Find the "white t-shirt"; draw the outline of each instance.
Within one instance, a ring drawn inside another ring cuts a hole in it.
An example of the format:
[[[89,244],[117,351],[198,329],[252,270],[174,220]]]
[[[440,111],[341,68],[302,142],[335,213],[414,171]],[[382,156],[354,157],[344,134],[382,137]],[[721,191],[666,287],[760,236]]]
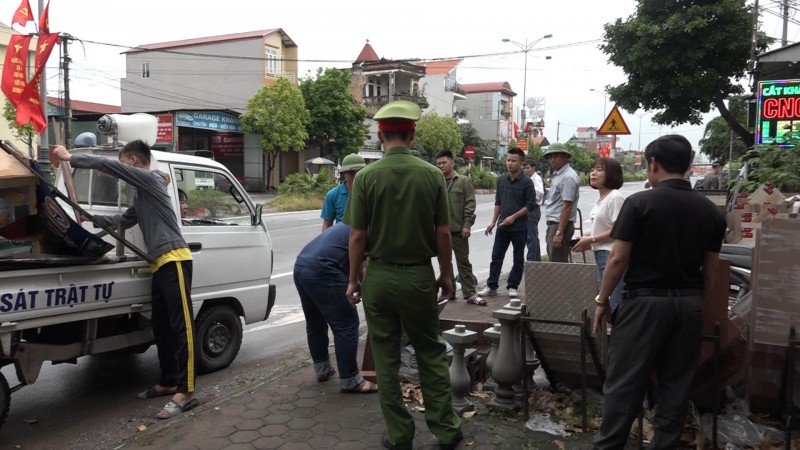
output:
[[[590,213],[591,229],[591,234],[594,236],[611,230],[618,216],[625,199],[622,193],[617,190],[612,190],[605,198],[595,203]],[[606,250],[610,251],[615,241],[612,239],[607,241],[592,244],[592,251]]]

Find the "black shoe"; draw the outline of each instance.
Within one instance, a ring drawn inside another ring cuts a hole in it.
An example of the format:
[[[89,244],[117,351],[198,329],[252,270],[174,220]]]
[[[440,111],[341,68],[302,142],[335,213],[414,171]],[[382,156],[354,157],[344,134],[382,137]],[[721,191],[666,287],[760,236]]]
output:
[[[442,443],[437,437],[428,447],[435,448],[446,450],[454,450],[463,439],[463,435],[461,430],[459,430],[453,440],[447,443]]]
[[[391,450],[395,450],[395,446],[390,443],[387,433],[383,433],[382,438],[382,446],[387,449]]]

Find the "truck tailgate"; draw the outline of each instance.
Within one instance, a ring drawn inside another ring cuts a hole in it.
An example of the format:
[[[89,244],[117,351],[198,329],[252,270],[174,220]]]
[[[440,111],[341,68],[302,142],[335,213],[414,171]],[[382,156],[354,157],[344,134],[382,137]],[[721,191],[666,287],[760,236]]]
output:
[[[7,325],[11,322],[22,322],[34,319],[40,327],[43,319],[47,319],[47,325],[71,321],[74,314],[105,309],[119,312],[121,307],[149,303],[151,290],[151,273],[145,261],[128,262],[10,271],[0,272],[0,324]]]

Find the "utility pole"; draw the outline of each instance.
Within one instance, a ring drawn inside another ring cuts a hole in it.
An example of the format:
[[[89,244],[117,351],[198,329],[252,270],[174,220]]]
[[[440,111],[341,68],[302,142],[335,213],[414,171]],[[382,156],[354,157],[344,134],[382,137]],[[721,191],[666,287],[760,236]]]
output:
[[[559,142],[560,128],[560,119],[557,123],[557,131],[556,142]]]
[[[42,174],[46,180],[50,180],[51,178],[49,150],[49,144],[48,129],[46,128],[40,135],[40,146],[38,156],[38,161]],[[45,120],[49,125],[49,119],[47,113],[47,94],[46,83],[47,77],[46,72],[46,68],[43,67],[39,81],[39,90],[41,102],[41,106],[43,110]],[[38,6],[40,13],[44,8],[44,0],[38,0]]]
[[[788,28],[789,12],[789,0],[782,0],[782,13],[783,25],[781,43],[782,47],[787,46]]]
[[[64,82],[64,143],[67,148],[72,148],[72,113],[70,91],[69,66],[71,62],[68,51],[69,41],[72,35],[64,34],[61,37],[63,49],[63,61],[62,66]]]

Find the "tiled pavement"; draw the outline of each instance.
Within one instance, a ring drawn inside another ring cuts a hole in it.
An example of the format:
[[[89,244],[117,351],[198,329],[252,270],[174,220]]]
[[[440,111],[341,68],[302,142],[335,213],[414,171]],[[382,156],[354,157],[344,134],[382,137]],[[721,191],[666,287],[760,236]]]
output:
[[[343,394],[339,392],[337,376],[324,383],[317,383],[305,348],[298,348],[285,358],[278,369],[267,379],[245,387],[228,398],[220,398],[169,421],[160,422],[122,442],[118,448],[231,449],[379,449],[384,426],[377,395]],[[458,448],[475,449],[558,449],[557,440],[563,441],[565,448],[575,448],[589,443],[592,434],[577,433],[567,438],[559,438],[545,433],[528,431],[520,414],[508,418],[492,412],[486,407],[486,399],[472,398],[476,406],[476,414],[464,420],[464,440]],[[423,412],[412,412],[416,422],[415,448],[426,448],[425,444],[433,439],[424,422]]]

